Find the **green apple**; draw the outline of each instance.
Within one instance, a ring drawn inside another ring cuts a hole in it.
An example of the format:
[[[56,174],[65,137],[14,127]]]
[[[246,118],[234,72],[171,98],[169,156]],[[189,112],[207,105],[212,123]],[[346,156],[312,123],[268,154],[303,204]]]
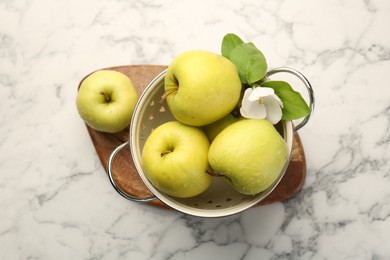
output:
[[[208,157],[211,168],[217,173],[224,176],[238,192],[247,195],[254,195],[267,189],[276,180],[283,169],[288,159],[288,151],[287,144],[274,127],[267,119],[243,119],[229,126],[219,133],[210,146]]]
[[[201,126],[209,124],[218,120],[230,113],[235,107],[239,100],[242,86],[236,66],[228,59],[220,55],[206,51],[198,50],[192,50],[181,54],[175,58],[169,66],[167,72],[165,79],[165,94],[169,108],[173,116],[179,121],[185,124],[195,126]]]
[[[196,127],[185,125],[176,121],[171,121],[158,126],[148,137],[142,150],[142,166],[146,176],[157,189],[171,196],[181,198],[186,198],[195,196],[201,193],[208,188],[211,182],[211,176],[206,172],[209,170],[208,157],[208,151],[210,144],[207,137],[202,130]]]
[[[209,139],[210,142],[212,142],[219,133],[224,129],[230,125],[240,120],[240,117],[238,117],[234,115],[231,113],[229,113],[229,114],[222,118],[217,121],[202,127],[203,130]]]
[[[119,132],[129,125],[138,98],[138,94],[129,77],[122,73],[111,70],[100,70],[91,74],[84,79],[81,84],[77,96],[76,104],[80,115],[87,125],[99,131],[103,132],[114,133]]]

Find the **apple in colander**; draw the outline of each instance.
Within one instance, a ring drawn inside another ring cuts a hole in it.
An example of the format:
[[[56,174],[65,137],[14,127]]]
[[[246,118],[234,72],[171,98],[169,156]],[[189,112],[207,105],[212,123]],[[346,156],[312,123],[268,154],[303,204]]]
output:
[[[228,59],[220,55],[211,52],[200,50],[190,50],[179,55],[172,61],[167,70],[164,87],[167,103],[172,114],[178,121],[185,124],[195,126],[201,126],[209,124],[222,118],[231,112],[237,104],[240,98],[242,86],[236,66]]]
[[[228,126],[217,135],[209,147],[208,159],[211,167],[215,174],[222,176],[231,184],[236,191],[246,195],[254,195],[265,190],[275,182],[281,173],[288,159],[288,148],[286,143],[274,126],[267,119],[243,119]]]
[[[193,197],[201,193],[207,189],[211,183],[211,176],[207,173],[209,169],[208,158],[208,152],[210,144],[207,137],[201,129],[183,124],[177,121],[171,121],[162,124],[152,131],[148,137],[143,147],[141,156],[142,166],[145,175],[155,188],[162,192],[174,197],[183,198]]]

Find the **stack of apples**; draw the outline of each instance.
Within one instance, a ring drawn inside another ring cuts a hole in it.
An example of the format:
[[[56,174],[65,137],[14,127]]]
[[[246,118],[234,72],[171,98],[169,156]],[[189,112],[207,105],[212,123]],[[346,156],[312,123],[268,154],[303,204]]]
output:
[[[228,59],[220,55],[206,51],[194,50],[183,53],[175,58],[169,66],[165,75],[164,95],[170,111],[176,120],[164,123],[154,129],[147,139],[142,151],[142,166],[145,174],[151,183],[160,191],[171,196],[181,198],[189,198],[203,193],[210,185],[213,178],[222,177],[238,192],[247,195],[255,195],[265,190],[272,185],[281,173],[288,159],[288,151],[287,144],[275,128],[273,124],[265,119],[250,119],[242,118],[237,112],[242,99],[243,87],[236,66]]]
[[[148,137],[142,151],[142,165],[145,175],[156,188],[170,196],[181,198],[193,197],[202,193],[210,186],[213,177],[221,177],[230,183],[235,190],[246,195],[255,195],[267,189],[278,177],[288,159],[288,151],[286,143],[271,123],[265,119],[246,119],[235,113],[242,100],[243,87],[237,68],[231,61],[223,56],[206,51],[194,50],[183,53],[175,58],[167,69],[165,80],[165,98],[171,113],[177,121],[167,122],[157,127]],[[79,89],[76,103],[80,115],[89,126],[102,132],[117,133],[129,125],[138,97],[137,93],[130,79],[124,74],[109,70],[102,70],[93,73],[84,80]]]

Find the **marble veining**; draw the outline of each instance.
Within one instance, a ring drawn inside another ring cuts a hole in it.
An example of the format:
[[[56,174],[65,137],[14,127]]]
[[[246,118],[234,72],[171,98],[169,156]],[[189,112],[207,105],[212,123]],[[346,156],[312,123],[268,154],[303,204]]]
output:
[[[388,79],[390,68],[390,2],[377,0],[303,0],[225,1],[129,0],[99,1],[0,0],[0,172],[0,259],[277,259],[390,259],[389,239],[390,229],[390,95]],[[299,70],[309,78],[316,93],[316,107],[310,122],[299,131],[305,150],[308,174],[303,189],[287,201],[250,209],[239,214],[224,218],[204,219],[126,201],[113,190],[96,154],[85,127],[78,115],[75,104],[77,85],[85,75],[97,69],[111,66],[133,64],[169,64],[175,55],[190,49],[204,49],[220,53],[221,38],[230,31],[254,43],[265,53],[270,68],[288,66]]]

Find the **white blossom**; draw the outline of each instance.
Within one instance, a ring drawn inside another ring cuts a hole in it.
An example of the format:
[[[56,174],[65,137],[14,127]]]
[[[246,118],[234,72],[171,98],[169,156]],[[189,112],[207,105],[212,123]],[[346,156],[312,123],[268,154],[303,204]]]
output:
[[[240,111],[241,115],[246,118],[263,119],[265,118],[274,124],[278,123],[281,119],[282,115],[282,110],[283,104],[279,97],[277,96],[272,88],[262,87],[258,87],[254,88],[249,88],[245,90]]]

